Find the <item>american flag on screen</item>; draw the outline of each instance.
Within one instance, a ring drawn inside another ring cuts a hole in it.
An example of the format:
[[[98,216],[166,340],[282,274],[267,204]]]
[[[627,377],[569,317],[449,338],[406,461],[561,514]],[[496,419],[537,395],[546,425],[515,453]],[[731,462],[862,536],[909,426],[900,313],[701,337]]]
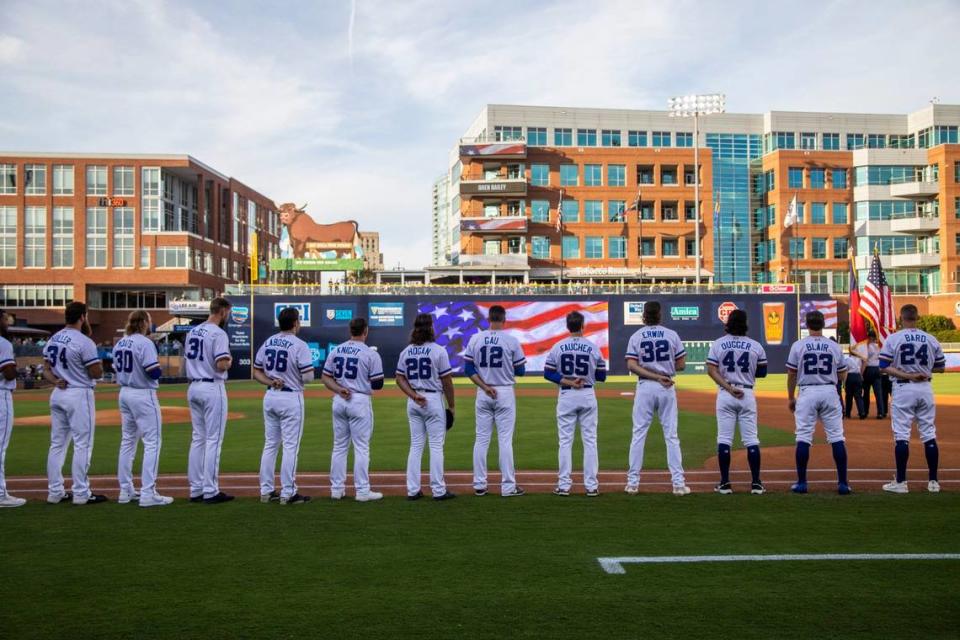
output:
[[[572,311],[580,311],[585,317],[585,336],[599,346],[605,359],[609,359],[609,327],[607,302],[553,301],[443,301],[439,302],[423,302],[418,305],[418,313],[429,313],[434,316],[434,326],[438,344],[446,349],[453,368],[458,371],[463,369],[463,353],[471,337],[480,331],[489,328],[487,317],[490,307],[499,304],[507,310],[506,331],[516,337],[522,346],[527,360],[527,371],[542,372],[547,353],[554,344],[569,335],[566,327],[565,316]]]
[[[896,330],[896,321],[893,310],[892,293],[885,276],[878,253],[875,253],[872,259],[871,266],[860,298],[860,312],[872,325],[881,343]]]
[[[801,318],[805,318],[806,314],[812,311],[819,311],[824,315],[825,323],[825,328],[836,328],[838,325],[838,304],[836,300],[807,300],[801,302],[800,311]]]

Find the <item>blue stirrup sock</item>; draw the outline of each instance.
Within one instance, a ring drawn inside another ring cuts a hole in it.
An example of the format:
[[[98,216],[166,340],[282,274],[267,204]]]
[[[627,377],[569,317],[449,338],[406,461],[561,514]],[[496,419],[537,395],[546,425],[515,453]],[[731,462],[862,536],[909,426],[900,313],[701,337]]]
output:
[[[752,446],[747,447],[747,455],[748,463],[751,473],[753,483],[760,483],[760,467],[761,459],[760,448],[757,444]]]
[[[909,442],[905,440],[897,440],[895,443],[896,480],[898,484],[906,481],[906,474],[909,456]]]
[[[722,444],[718,444],[718,459],[721,478],[720,483],[724,484],[729,482],[729,471],[731,463],[731,449],[730,445]]]
[[[924,449],[929,471],[929,480],[933,481],[937,481],[938,466],[939,460],[939,452],[938,445],[935,438],[924,443]]]
[[[831,444],[832,448],[833,456],[837,469],[838,483],[847,484],[847,453],[844,441],[840,441]]]
[[[809,456],[810,444],[803,442],[797,442],[796,447],[796,455],[795,453],[798,481],[800,483],[806,483],[807,468],[809,460]]]

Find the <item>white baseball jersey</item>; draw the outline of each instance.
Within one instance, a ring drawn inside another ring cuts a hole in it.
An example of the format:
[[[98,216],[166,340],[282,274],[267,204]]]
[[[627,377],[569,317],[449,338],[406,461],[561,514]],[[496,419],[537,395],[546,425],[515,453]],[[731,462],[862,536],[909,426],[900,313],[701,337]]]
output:
[[[823,336],[809,336],[793,344],[789,353],[786,365],[788,370],[797,372],[797,382],[799,386],[830,385],[836,385],[839,380],[839,373],[845,372],[847,368],[840,346],[835,342]]]
[[[186,338],[184,348],[184,354],[187,378],[194,380],[212,379],[217,380],[226,380],[229,375],[226,371],[220,372],[216,366],[216,361],[220,358],[230,355],[229,344],[226,332],[218,326],[209,322],[205,322],[191,329]]]
[[[886,339],[878,359],[882,366],[891,366],[908,373],[921,373],[927,376],[932,376],[933,368],[940,368],[945,366],[945,357],[940,344],[937,339],[920,329],[912,328],[897,331]]]
[[[282,380],[285,388],[295,391],[302,391],[304,387],[302,375],[313,370],[313,357],[308,345],[294,334],[281,332],[270,337],[259,348],[254,359],[254,367],[263,371],[271,378]]]
[[[863,364],[861,359],[853,355],[848,354],[844,356],[844,361],[847,366],[848,374],[855,374],[859,375],[862,374]]]
[[[473,364],[483,381],[490,386],[507,386],[515,384],[514,368],[525,364],[526,360],[522,347],[515,337],[502,331],[486,330],[480,332],[472,337],[463,355],[464,360]]]
[[[362,341],[350,340],[339,345],[330,352],[323,367],[323,373],[335,379],[339,385],[353,392],[371,395],[373,390],[371,383],[384,377],[382,361],[380,354]]]
[[[585,385],[590,386],[594,385],[596,381],[596,371],[606,371],[606,363],[602,356],[599,348],[591,341],[581,336],[570,336],[555,344],[547,355],[544,366],[546,371],[557,371],[564,377],[575,378],[583,380]]]
[[[763,348],[757,340],[744,336],[738,336],[726,335],[712,342],[707,358],[707,363],[717,366],[721,375],[727,382],[735,385],[751,387],[755,384],[757,367],[768,365],[767,357]]]
[[[88,375],[87,367],[100,362],[96,344],[88,337],[78,330],[71,328],[64,328],[51,337],[44,349],[44,358],[56,376],[65,381],[69,387],[77,387],[94,388],[97,382]]]
[[[628,342],[625,358],[636,360],[644,369],[661,375],[674,376],[676,372],[676,361],[685,355],[685,349],[677,333],[671,329],[657,325],[652,325],[641,328],[632,335]]]
[[[12,344],[6,339],[0,336],[0,370],[12,363],[15,364],[15,358]],[[16,380],[6,380],[0,375],[0,389],[14,390],[16,387]]]
[[[159,366],[157,349],[153,341],[140,333],[126,336],[116,343],[113,350],[113,366],[116,373],[118,383],[122,386],[143,389],[155,389],[159,386],[159,382],[148,375],[146,370]]]
[[[421,345],[411,344],[402,351],[398,360],[396,373],[405,377],[413,388],[418,390],[438,392],[442,391],[441,377],[446,376],[452,373],[448,355],[444,348],[433,342],[429,342]]]

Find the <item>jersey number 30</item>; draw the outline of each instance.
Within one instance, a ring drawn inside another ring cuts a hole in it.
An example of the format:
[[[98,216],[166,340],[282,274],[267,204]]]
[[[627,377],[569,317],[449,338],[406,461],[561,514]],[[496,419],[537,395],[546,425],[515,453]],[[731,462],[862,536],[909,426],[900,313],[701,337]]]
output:
[[[117,372],[132,373],[133,369],[133,352],[129,350],[114,350],[114,367]]]

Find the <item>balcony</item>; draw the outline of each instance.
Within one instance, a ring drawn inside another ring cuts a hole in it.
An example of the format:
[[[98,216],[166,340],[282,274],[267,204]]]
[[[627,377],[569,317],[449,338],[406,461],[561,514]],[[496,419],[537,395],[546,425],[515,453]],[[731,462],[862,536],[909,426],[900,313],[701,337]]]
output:
[[[461,254],[459,257],[459,265],[467,267],[510,268],[519,268],[524,269],[529,268],[528,258],[528,254],[497,254],[493,255],[481,254]]]
[[[526,197],[527,193],[527,180],[523,177],[498,177],[490,179],[474,180],[460,180],[460,196],[468,198],[478,196]]]
[[[519,234],[526,233],[528,228],[528,219],[524,216],[500,216],[498,217],[473,217],[461,218],[460,225],[461,233],[468,234],[498,234],[502,233]]]
[[[487,137],[477,137],[475,138],[461,138],[459,146],[459,154],[461,158],[475,158],[486,159],[503,158],[522,159],[527,157],[527,148],[526,141],[522,139],[517,139],[505,141],[500,141]]]
[[[937,196],[939,193],[939,182],[914,181],[890,185],[890,196],[913,199],[925,199]]]
[[[929,215],[921,215],[903,218],[895,218],[890,220],[890,231],[895,232],[924,235],[939,232],[940,224],[939,216]]]
[[[940,266],[940,254],[929,251],[921,251],[923,252],[902,253],[890,255],[881,255],[881,264],[884,269],[923,268],[932,268]],[[855,267],[860,270],[868,270],[872,261],[872,255],[857,255],[855,258]]]

